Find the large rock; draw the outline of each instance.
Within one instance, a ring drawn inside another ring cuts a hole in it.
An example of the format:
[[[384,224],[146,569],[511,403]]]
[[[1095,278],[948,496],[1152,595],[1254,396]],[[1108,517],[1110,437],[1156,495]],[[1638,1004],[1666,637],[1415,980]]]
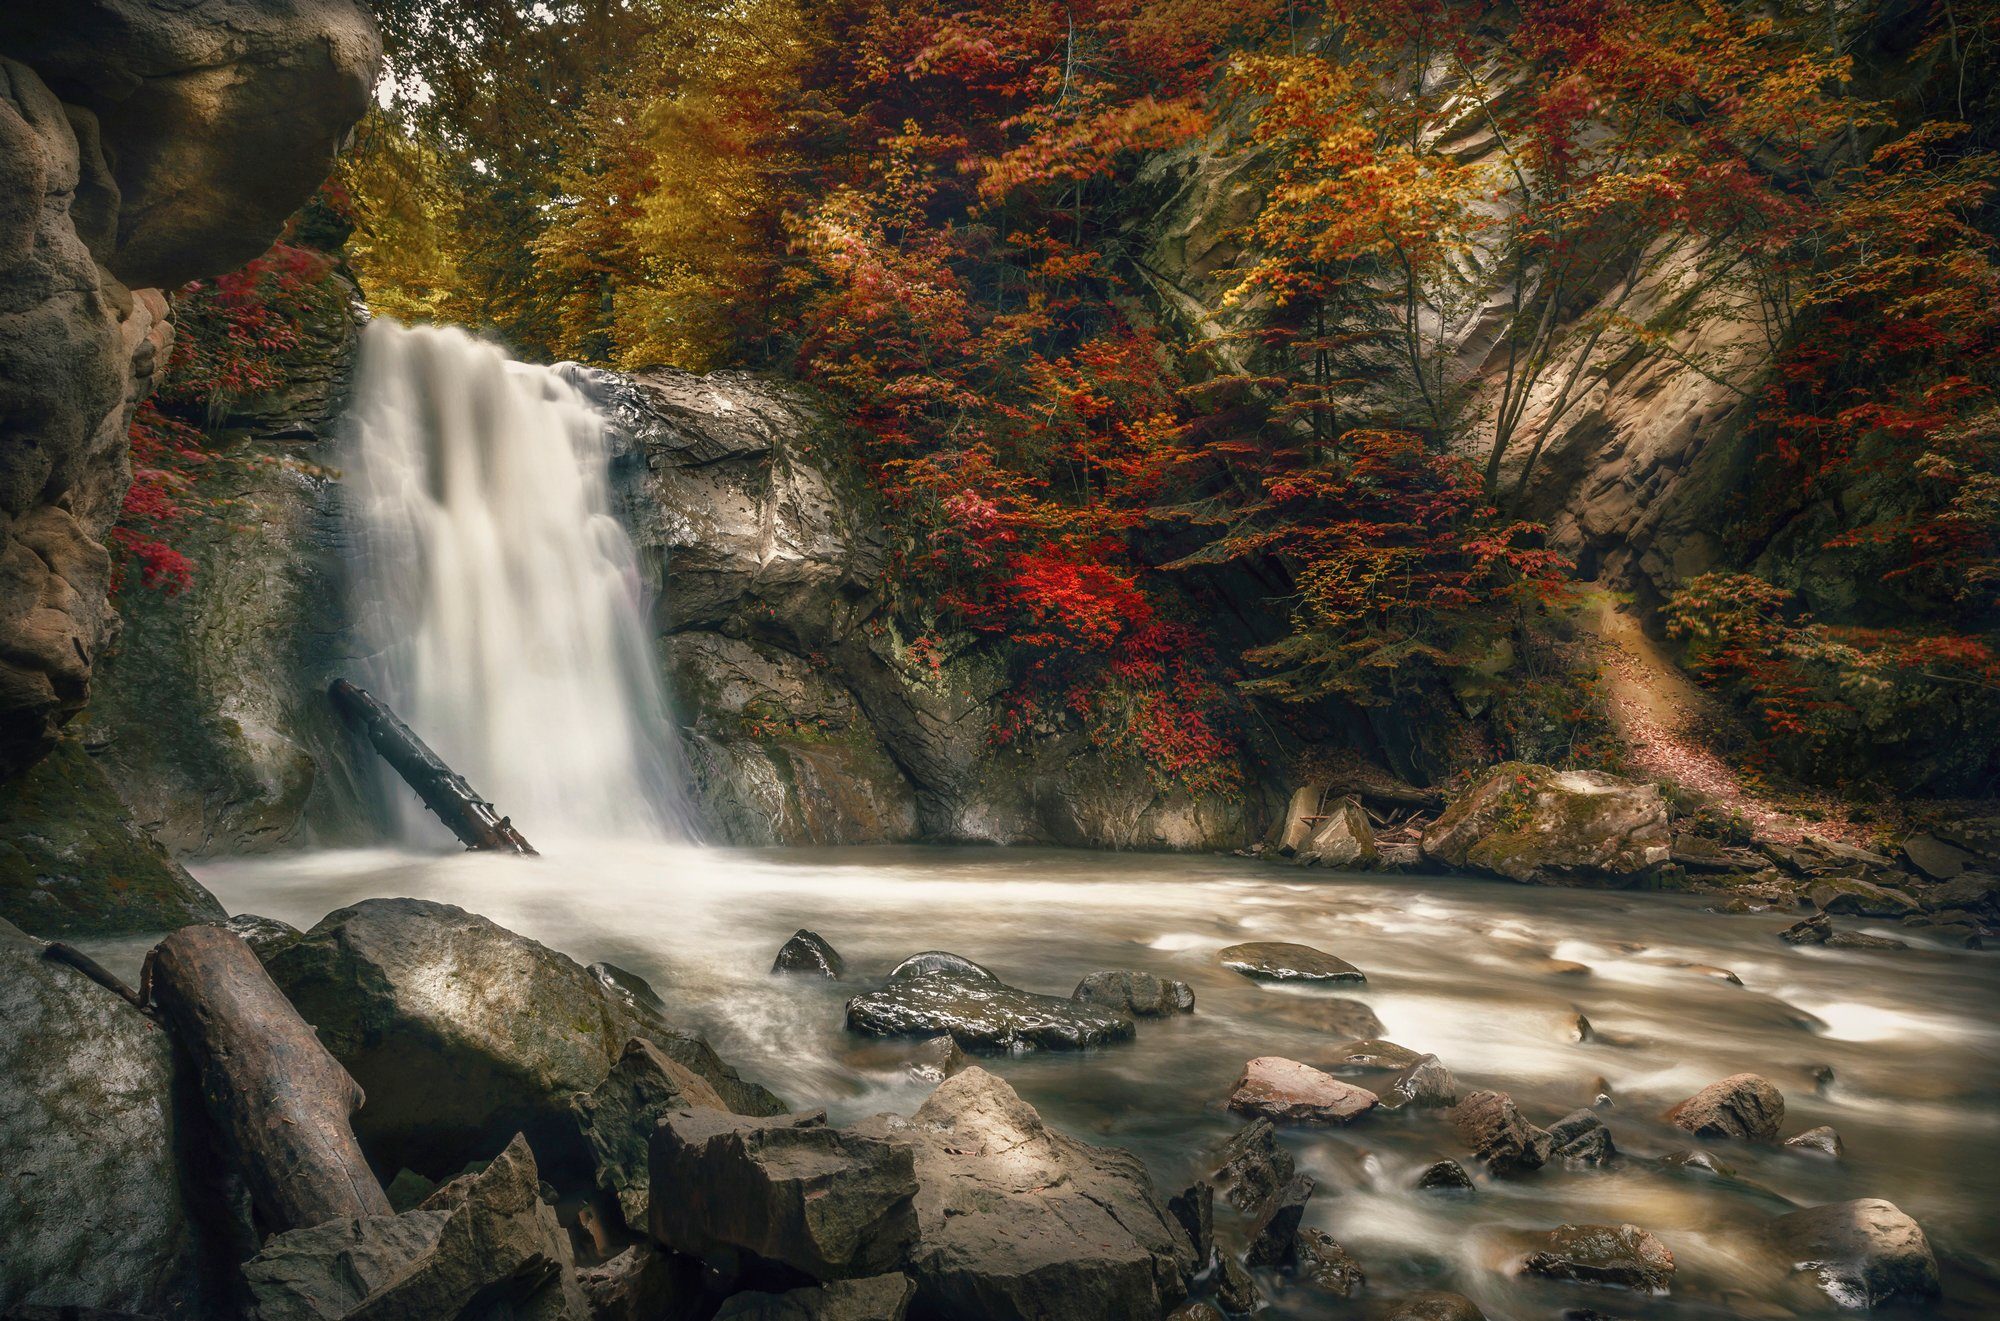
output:
[[[838,979],[844,971],[844,962],[839,954],[823,937],[807,929],[800,929],[779,949],[771,969],[772,973],[804,973],[831,979]]]
[[[1310,838],[1296,848],[1296,856],[1299,863],[1334,868],[1365,868],[1375,865],[1377,853],[1372,827],[1364,810],[1356,799],[1343,796],[1324,807],[1324,818],[1313,827]]]
[[[1424,856],[1453,868],[1485,871],[1524,883],[1554,884],[1631,883],[1651,873],[1668,859],[1670,844],[1668,809],[1657,787],[1591,771],[1559,771],[1529,763],[1508,762],[1482,773],[1423,834]]]
[[[872,1036],[950,1036],[965,1050],[1005,1051],[1020,1048],[1081,1049],[1130,1039],[1137,1031],[1131,1015],[1093,1003],[1024,992],[988,977],[971,977],[943,971],[930,975],[895,977],[880,989],[850,999],[845,1010],[848,1028]]]
[[[1141,1160],[1127,1152],[1084,1144],[1049,1127],[1002,1079],[975,1067],[941,1084],[907,1123],[885,1119],[870,1122],[912,1151],[916,1161],[918,1234],[906,1267],[919,1286],[914,1314],[966,1321],[1154,1321],[1181,1300],[1194,1262],[1189,1240],[1157,1196]]]
[[[726,1111],[727,1106],[709,1083],[644,1038],[634,1038],[602,1084],[589,1093],[578,1095],[571,1104],[578,1125],[594,1161],[598,1186],[615,1197],[629,1227],[640,1230],[647,1225],[651,1134],[661,1118],[671,1110],[701,1108]]]
[[[1786,1110],[1782,1093],[1767,1080],[1755,1074],[1743,1073],[1715,1082],[1673,1107],[1665,1116],[1668,1123],[1701,1137],[1764,1141],[1777,1139]]]
[[[1646,1293],[1666,1293],[1675,1269],[1673,1254],[1656,1236],[1634,1225],[1563,1225],[1550,1232],[1543,1246],[1526,1257],[1522,1268],[1528,1273],[1548,1278],[1623,1288]]]
[[[573,1094],[597,1089],[637,1035],[707,1081],[732,1109],[765,1115],[783,1110],[774,1096],[736,1076],[699,1037],[678,1031],[633,1006],[568,957],[454,906],[412,899],[375,899],[330,914],[270,960],[269,972],[367,1094],[368,1102],[355,1117],[357,1134],[377,1165],[441,1176],[503,1143],[514,1131],[525,1131],[550,1162],[585,1161],[568,1108]]]
[[[699,1256],[729,1249],[792,1268],[818,1280],[864,1277],[889,1271],[901,1261],[918,1227],[912,1200],[918,1189],[911,1150],[874,1132],[829,1127],[823,1111],[758,1119],[714,1110],[679,1110],[665,1115],[652,1135],[650,1232],[664,1246]]]
[[[209,1315],[201,1285],[199,1232],[216,1218],[185,1183],[176,1146],[200,1101],[175,1094],[171,1043],[161,1027],[75,969],[43,958],[43,945],[0,919],[0,1115],[0,1314],[28,1304],[63,1304],[191,1319]]]
[[[165,932],[186,925],[223,921],[228,916],[219,902],[130,819],[105,773],[77,742],[65,741],[26,774],[0,784],[0,916],[46,938]]]
[[[415,1318],[473,1316],[517,1318],[521,1321],[590,1321],[592,1313],[576,1279],[570,1241],[553,1208],[542,1201],[537,1165],[525,1139],[517,1135],[483,1171],[453,1179],[403,1215],[339,1220],[274,1236],[243,1269],[259,1321],[411,1321]]]
[[[1554,1147],[1552,1134],[1527,1122],[1509,1095],[1492,1091],[1476,1091],[1462,1100],[1445,1115],[1459,1138],[1497,1176],[1505,1177],[1530,1172],[1546,1163]]]
[[[1157,977],[1153,974],[1123,970],[1109,970],[1090,974],[1081,979],[1072,993],[1072,1000],[1142,1017],[1160,1017],[1194,1012],[1195,994],[1185,982]]]
[[[1261,1057],[1248,1061],[1227,1102],[1231,1110],[1279,1122],[1307,1124],[1347,1124],[1380,1104],[1377,1095],[1296,1061],[1278,1057]]]
[[[1925,1236],[1917,1223],[1893,1204],[1881,1199],[1863,1199],[1806,1209],[1780,1216],[1768,1227],[1769,1238],[1796,1271],[1810,1274],[1822,1290],[1840,1307],[1862,1309],[1893,1302],[1916,1303],[1939,1296],[1938,1267]]]
[[[1257,980],[1316,983],[1365,982],[1365,974],[1343,959],[1310,946],[1286,942],[1247,942],[1226,947],[1218,951],[1217,960],[1225,967]]]
[[[1227,1202],[1241,1212],[1252,1213],[1264,1206],[1290,1182],[1296,1170],[1296,1162],[1291,1153],[1278,1143],[1275,1127],[1269,1119],[1258,1118],[1232,1137],[1220,1153],[1221,1159],[1215,1171],[1215,1179]]]

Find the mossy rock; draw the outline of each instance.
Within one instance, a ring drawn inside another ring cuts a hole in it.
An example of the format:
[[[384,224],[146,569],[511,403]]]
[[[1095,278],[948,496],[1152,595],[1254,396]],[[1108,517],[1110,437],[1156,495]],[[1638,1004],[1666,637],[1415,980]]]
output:
[[[1597,772],[1559,770],[1529,763],[1507,762],[1490,769],[1471,784],[1422,835],[1424,856],[1449,867],[1487,872],[1527,884],[1631,884],[1656,875],[1669,858],[1670,836],[1667,807],[1657,788]]]
[[[108,936],[166,931],[190,924],[222,921],[228,915],[218,901],[131,820],[106,774],[77,742],[65,741],[48,757],[16,779],[0,785],[0,915],[32,934],[47,938]]]

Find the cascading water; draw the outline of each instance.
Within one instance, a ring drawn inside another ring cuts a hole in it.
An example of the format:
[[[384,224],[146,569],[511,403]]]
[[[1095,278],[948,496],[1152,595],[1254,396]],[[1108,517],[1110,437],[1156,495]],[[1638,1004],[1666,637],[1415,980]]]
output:
[[[349,436],[348,516],[357,534],[356,620],[371,657],[366,681],[444,758],[536,841],[572,836],[685,837],[688,832],[677,783],[668,717],[633,546],[610,508],[610,438],[605,420],[569,382],[550,369],[512,361],[497,347],[453,328],[413,327],[377,318],[364,332]],[[406,835],[434,840],[442,829],[396,784]]]

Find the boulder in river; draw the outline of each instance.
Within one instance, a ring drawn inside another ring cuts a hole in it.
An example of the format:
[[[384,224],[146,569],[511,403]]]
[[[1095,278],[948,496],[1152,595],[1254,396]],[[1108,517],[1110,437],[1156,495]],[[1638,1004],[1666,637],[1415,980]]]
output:
[[[1447,1112],[1446,1117],[1461,1141],[1484,1162],[1490,1172],[1503,1178],[1539,1169],[1550,1156],[1555,1141],[1547,1131],[1528,1123],[1508,1094],[1492,1091],[1475,1091]]]
[[[1238,1112],[1282,1122],[1306,1124],[1347,1124],[1380,1104],[1376,1094],[1293,1060],[1269,1055],[1248,1061],[1228,1100],[1228,1107]]]
[[[1767,1229],[1771,1241],[1796,1272],[1809,1273],[1836,1306],[1863,1310],[1892,1302],[1919,1302],[1939,1296],[1940,1286],[1937,1264],[1921,1227],[1894,1204],[1882,1199],[1862,1199],[1800,1210],[1776,1218]]]
[[[1589,1109],[1579,1109],[1552,1124],[1548,1130],[1552,1142],[1551,1159],[1559,1159],[1568,1167],[1604,1165],[1612,1161],[1617,1154],[1611,1133],[1598,1114]]]
[[[1142,1161],[1130,1152],[1088,1145],[1054,1130],[1000,1078],[975,1066],[942,1083],[907,1122],[881,1116],[860,1126],[908,1149],[915,1158],[917,1235],[904,1265],[919,1287],[914,1312],[961,1321],[1155,1321],[1180,1301],[1195,1263],[1188,1239],[1156,1194]]]
[[[269,973],[367,1094],[367,1103],[355,1116],[355,1131],[377,1167],[408,1167],[435,1178],[493,1150],[523,1130],[549,1163],[586,1162],[568,1106],[575,1093],[595,1090],[637,1035],[706,1080],[732,1109],[764,1115],[783,1110],[775,1096],[735,1075],[700,1038],[668,1025],[564,955],[454,906],[413,899],[372,899],[330,914],[269,960]]]
[[[1445,1108],[1454,1105],[1458,1099],[1458,1083],[1451,1071],[1434,1055],[1422,1055],[1377,1089],[1383,1107],[1395,1109],[1411,1106],[1421,1109]]]
[[[771,969],[772,973],[804,973],[831,979],[838,979],[844,971],[844,962],[836,950],[822,937],[809,929],[800,929],[779,949]]]
[[[886,980],[894,982],[912,978],[944,974],[972,980],[999,981],[998,977],[984,966],[956,954],[945,951],[925,951],[908,957],[891,970]]]
[[[898,1266],[918,1227],[912,1201],[918,1189],[910,1149],[875,1132],[830,1127],[823,1111],[770,1117],[749,1117],[713,1110],[675,1110],[664,1115],[651,1135],[649,1228],[655,1240],[672,1249],[701,1257],[726,1249],[787,1266],[819,1281],[881,1274]]]
[[[1195,995],[1186,983],[1128,970],[1108,970],[1090,974],[1081,979],[1072,994],[1073,1000],[1140,1017],[1160,1017],[1194,1012]]]
[[[882,987],[849,1000],[845,1011],[848,1029],[874,1036],[948,1035],[966,1050],[1002,1051],[1020,1048],[1083,1049],[1129,1039],[1137,1032],[1131,1015],[1100,1005],[1032,993],[1009,986],[988,975],[975,977],[945,970],[918,975],[894,976]]]
[[[1838,1132],[1831,1127],[1822,1125],[1804,1131],[1784,1141],[1783,1145],[1787,1148],[1837,1159],[1843,1155],[1843,1144]]]
[[[1234,1135],[1223,1148],[1215,1179],[1227,1202],[1241,1212],[1250,1213],[1264,1205],[1291,1180],[1297,1165],[1290,1152],[1277,1142],[1275,1127],[1270,1120],[1259,1118]]]
[[[215,1217],[191,1205],[177,1157],[176,1133],[200,1108],[199,1098],[176,1092],[171,1040],[154,1021],[74,968],[43,957],[46,946],[0,919],[0,1116],[0,1314],[30,1303],[64,1304],[143,1313],[201,1313],[199,1228]]]
[[[842,1280],[780,1293],[744,1293],[728,1298],[714,1316],[714,1321],[903,1321],[916,1292],[913,1281],[898,1272],[858,1279]]]
[[[1396,1300],[1384,1321],[1487,1321],[1484,1313],[1472,1300],[1460,1294],[1446,1291],[1425,1291]]]
[[[1394,1072],[1408,1068],[1424,1058],[1420,1053],[1386,1040],[1353,1040],[1337,1048],[1328,1058],[1326,1066],[1329,1071]]]
[[[703,1108],[725,1110],[723,1101],[707,1081],[666,1055],[649,1040],[634,1038],[604,1081],[590,1092],[576,1095],[571,1107],[594,1162],[598,1186],[617,1200],[628,1226],[641,1230],[648,1224],[649,1137],[657,1122],[670,1110]]]
[[[1422,834],[1424,856],[1453,868],[1485,871],[1523,883],[1550,884],[1631,883],[1653,872],[1670,857],[1669,813],[1658,787],[1592,771],[1561,771],[1530,763],[1507,762],[1482,773]]]
[[[1701,1137],[1761,1141],[1776,1140],[1786,1110],[1782,1094],[1769,1081],[1754,1073],[1740,1073],[1713,1083],[1670,1109],[1664,1117],[1668,1123]]]
[[[1245,1265],[1267,1269],[1278,1266],[1289,1258],[1307,1205],[1317,1187],[1317,1181],[1310,1175],[1302,1173],[1296,1175],[1260,1208],[1249,1230],[1249,1243],[1244,1257]]]
[[[1308,1227],[1299,1230],[1296,1236],[1289,1268],[1296,1279],[1339,1297],[1349,1297],[1362,1288],[1366,1281],[1365,1273],[1357,1262],[1330,1236],[1319,1229]]]
[[[1310,946],[1285,942],[1246,942],[1226,947],[1218,952],[1218,961],[1225,967],[1257,980],[1315,983],[1365,982],[1365,975],[1346,961]]]
[[[1422,1171],[1414,1185],[1418,1190],[1441,1192],[1473,1191],[1474,1183],[1467,1171],[1455,1160],[1443,1159],[1433,1163]]]
[[[1634,1225],[1563,1225],[1550,1232],[1543,1246],[1526,1257],[1522,1268],[1529,1274],[1651,1293],[1666,1293],[1676,1267],[1672,1252],[1656,1236]]]
[[[1831,919],[1822,911],[1785,928],[1778,933],[1779,938],[1789,944],[1808,946],[1826,944],[1832,934]]]

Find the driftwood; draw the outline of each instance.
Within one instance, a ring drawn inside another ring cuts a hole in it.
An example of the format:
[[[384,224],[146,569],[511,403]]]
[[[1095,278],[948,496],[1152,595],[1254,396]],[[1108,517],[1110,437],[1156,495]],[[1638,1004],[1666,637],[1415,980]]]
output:
[[[349,1120],[364,1098],[360,1087],[320,1041],[240,937],[219,926],[189,926],[166,937],[147,957],[143,980],[150,997],[197,1066],[203,1098],[227,1152],[241,1172],[262,1226],[272,1234],[350,1217],[394,1214],[390,1203],[363,1156]]]
[[[345,679],[337,679],[329,686],[329,698],[342,719],[369,742],[418,794],[425,804],[469,849],[534,855],[536,851],[515,828],[454,771],[382,702]]]
[[[73,947],[59,941],[43,946],[42,957],[46,960],[68,966],[124,999],[135,1007],[143,1010],[146,1006],[143,996],[135,991],[122,980]]]

